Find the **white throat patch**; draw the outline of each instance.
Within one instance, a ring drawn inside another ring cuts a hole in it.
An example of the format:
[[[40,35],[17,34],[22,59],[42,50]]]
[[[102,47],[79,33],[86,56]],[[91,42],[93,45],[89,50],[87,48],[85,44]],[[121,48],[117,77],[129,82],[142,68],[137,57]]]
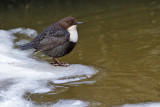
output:
[[[78,38],[77,28],[76,30],[77,25],[72,25],[72,26],[67,29],[67,30],[70,34],[70,36],[69,41],[73,42],[77,42]]]

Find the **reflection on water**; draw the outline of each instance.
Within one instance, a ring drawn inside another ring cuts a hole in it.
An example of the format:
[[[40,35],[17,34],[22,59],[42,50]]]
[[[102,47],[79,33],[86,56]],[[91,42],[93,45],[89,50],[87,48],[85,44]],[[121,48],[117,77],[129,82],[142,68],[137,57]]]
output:
[[[0,29],[10,29],[18,27],[22,27],[35,29],[39,32],[44,28],[49,25],[62,18],[68,16],[72,16],[76,17],[78,21],[82,21],[86,23],[78,27],[79,35],[79,40],[77,46],[71,54],[60,59],[64,60],[70,63],[75,63],[89,65],[96,67],[101,72],[88,81],[97,81],[92,84],[83,84],[75,85],[71,84],[66,86],[71,87],[66,91],[56,95],[31,95],[31,100],[38,102],[47,102],[52,101],[57,98],[60,99],[68,99],[72,98],[81,99],[85,101],[93,102],[97,102],[101,103],[101,106],[108,107],[116,105],[120,105],[128,103],[159,102],[160,100],[160,90],[160,79],[159,81],[160,73],[160,58],[159,60],[160,52],[160,13],[160,1],[156,0],[112,0],[92,1],[90,0],[86,1],[74,0],[68,1],[63,0],[61,2],[55,1],[40,2],[35,6],[33,2],[29,2],[25,8],[21,5],[15,8],[14,6],[9,8],[2,8],[0,14]],[[48,57],[39,55],[40,60],[44,60],[51,61]]]

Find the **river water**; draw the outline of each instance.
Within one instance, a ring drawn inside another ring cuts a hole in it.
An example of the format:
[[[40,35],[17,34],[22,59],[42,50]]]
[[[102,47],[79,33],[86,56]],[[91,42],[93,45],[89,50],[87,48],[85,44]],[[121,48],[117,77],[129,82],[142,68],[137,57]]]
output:
[[[19,4],[11,4],[7,6],[1,7],[0,12],[0,60],[0,107],[118,107],[160,107],[160,58],[160,1],[156,0],[99,0],[64,0],[44,1],[40,0],[39,2],[35,2],[31,1],[23,5]],[[34,50],[22,51],[17,48],[18,44],[29,41],[49,25],[67,16],[73,16],[79,21],[85,22],[84,24],[78,26],[79,40],[74,50],[70,54],[58,59],[72,64],[69,68],[53,67],[47,63],[52,61],[50,58],[40,53],[33,54]]]

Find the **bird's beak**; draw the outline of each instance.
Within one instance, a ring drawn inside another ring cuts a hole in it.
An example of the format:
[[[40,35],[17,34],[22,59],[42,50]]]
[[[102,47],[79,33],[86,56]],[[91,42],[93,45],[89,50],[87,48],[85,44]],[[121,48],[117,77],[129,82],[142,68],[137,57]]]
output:
[[[83,22],[77,22],[78,25],[81,24],[85,23]]]

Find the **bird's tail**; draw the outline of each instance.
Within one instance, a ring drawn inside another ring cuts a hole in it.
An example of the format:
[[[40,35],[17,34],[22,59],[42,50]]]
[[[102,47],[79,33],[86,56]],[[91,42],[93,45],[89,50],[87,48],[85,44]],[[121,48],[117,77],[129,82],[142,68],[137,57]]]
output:
[[[19,49],[26,50],[34,48],[34,42],[30,42],[25,44],[19,45],[20,47],[21,48]]]

